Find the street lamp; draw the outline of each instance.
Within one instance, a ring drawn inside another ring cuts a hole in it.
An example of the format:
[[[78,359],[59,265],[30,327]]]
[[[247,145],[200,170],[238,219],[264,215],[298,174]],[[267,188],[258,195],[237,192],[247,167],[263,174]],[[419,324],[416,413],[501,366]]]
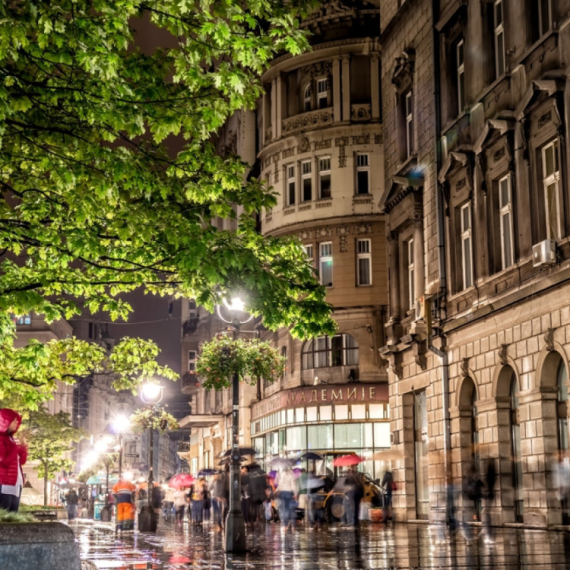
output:
[[[238,439],[239,425],[239,375],[235,372],[232,379],[232,389],[233,393],[232,404],[232,451],[231,451],[229,496],[230,506],[226,521],[225,538],[225,552],[242,552],[246,550],[245,522],[241,508],[241,481],[239,443]],[[234,340],[237,339],[241,325],[251,321],[253,315],[248,316],[244,309],[246,304],[238,297],[234,297],[230,302],[224,299],[223,303],[229,315],[229,319],[224,317],[221,305],[218,305],[217,310],[219,316],[222,321],[230,325]]]
[[[154,480],[154,461],[153,428],[151,423],[149,430],[149,465],[147,495],[148,502],[147,506],[142,508],[139,517],[139,531],[148,532],[156,532],[157,526],[157,516],[152,507],[152,492]],[[163,395],[164,387],[156,383],[151,382],[147,382],[142,385],[140,395],[143,402],[148,405],[150,409],[154,411],[162,399]]]

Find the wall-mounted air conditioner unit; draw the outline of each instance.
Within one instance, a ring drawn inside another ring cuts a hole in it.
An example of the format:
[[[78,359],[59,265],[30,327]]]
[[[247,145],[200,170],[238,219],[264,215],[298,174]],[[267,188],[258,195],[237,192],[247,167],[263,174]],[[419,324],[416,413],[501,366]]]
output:
[[[551,239],[546,239],[534,245],[532,249],[533,255],[533,267],[539,267],[545,265],[553,265],[556,261],[556,241]]]

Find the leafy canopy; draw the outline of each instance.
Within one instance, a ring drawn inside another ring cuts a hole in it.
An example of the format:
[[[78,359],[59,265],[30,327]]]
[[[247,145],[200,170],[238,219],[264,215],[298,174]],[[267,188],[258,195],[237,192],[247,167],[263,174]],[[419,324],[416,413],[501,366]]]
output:
[[[260,75],[278,52],[301,53],[309,45],[297,22],[308,2],[301,0],[95,0],[14,0],[0,3],[0,183],[4,198],[0,207],[0,336],[10,334],[9,314],[23,315],[33,310],[53,320],[78,313],[76,299],[82,298],[90,311],[108,310],[113,318],[126,317],[130,308],[118,295],[142,286],[150,293],[186,296],[209,308],[236,288],[249,291],[248,307],[272,329],[287,325],[297,337],[333,332],[330,309],[299,244],[292,239],[261,236],[256,232],[254,214],[275,205],[275,196],[255,177],[244,183],[247,166],[235,156],[218,156],[211,137],[237,109],[252,108],[262,93]],[[212,222],[216,216],[234,217],[236,210],[243,211],[236,231],[220,231]],[[150,27],[163,32],[162,48],[141,50],[141,40],[148,41]]]

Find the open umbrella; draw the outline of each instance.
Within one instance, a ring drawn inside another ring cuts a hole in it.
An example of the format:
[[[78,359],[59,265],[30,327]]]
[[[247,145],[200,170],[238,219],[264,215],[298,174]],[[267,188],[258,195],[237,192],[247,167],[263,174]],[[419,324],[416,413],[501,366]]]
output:
[[[301,455],[299,458],[302,461],[313,460],[317,461],[318,460],[324,460],[323,456],[311,451],[310,451]]]
[[[238,448],[238,451],[240,456],[249,455],[256,455],[257,453],[256,449],[250,448]],[[220,454],[219,457],[221,458],[230,457],[232,452],[232,449],[228,449]]]
[[[173,488],[178,489],[186,488],[192,486],[195,480],[191,474],[181,473],[176,475],[169,480],[168,485]]]
[[[366,460],[364,458],[355,454],[351,454],[336,458],[333,463],[334,466],[354,466]]]
[[[380,451],[376,452],[372,457],[372,459],[377,460],[391,461],[392,460],[400,460],[404,458],[403,453],[395,450],[387,449]]]
[[[272,469],[283,469],[288,467],[292,467],[292,465],[296,462],[285,458],[277,457],[272,459],[269,463]]]
[[[203,469],[197,473],[198,477],[204,477],[218,474],[220,471],[213,469],[205,468],[207,469]]]

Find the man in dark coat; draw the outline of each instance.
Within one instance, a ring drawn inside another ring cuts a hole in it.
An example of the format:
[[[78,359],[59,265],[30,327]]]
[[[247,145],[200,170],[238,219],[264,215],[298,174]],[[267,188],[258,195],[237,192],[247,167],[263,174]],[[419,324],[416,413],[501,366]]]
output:
[[[250,505],[250,520],[252,524],[264,519],[263,508],[263,503],[266,498],[266,493],[267,483],[266,474],[258,464],[254,463],[254,464],[249,465],[249,483]]]

